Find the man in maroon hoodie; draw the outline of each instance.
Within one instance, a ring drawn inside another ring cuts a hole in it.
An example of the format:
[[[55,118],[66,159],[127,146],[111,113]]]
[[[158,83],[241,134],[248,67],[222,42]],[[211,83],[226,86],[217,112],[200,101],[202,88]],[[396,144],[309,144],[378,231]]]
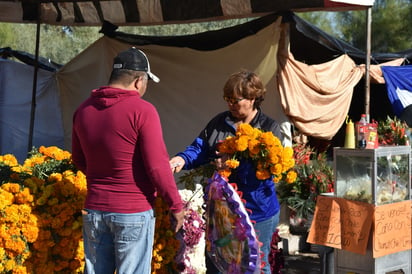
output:
[[[159,82],[159,78],[150,71],[149,61],[143,52],[135,48],[131,48],[115,56],[112,73],[108,85],[92,91],[91,96],[78,107],[73,118],[72,145],[72,159],[80,170],[86,174],[87,182],[87,195],[83,212],[83,230],[85,261],[85,273],[131,273],[140,274],[150,273],[155,222],[153,203],[157,194],[163,197],[170,207],[177,232],[182,226],[184,217],[183,206],[169,163],[169,156],[163,138],[159,116],[154,106],[141,98],[146,91],[148,79]]]

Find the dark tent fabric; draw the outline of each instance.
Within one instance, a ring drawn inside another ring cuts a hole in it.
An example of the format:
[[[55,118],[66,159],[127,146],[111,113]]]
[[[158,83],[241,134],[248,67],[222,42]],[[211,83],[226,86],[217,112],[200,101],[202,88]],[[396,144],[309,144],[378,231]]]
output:
[[[309,64],[316,64],[328,61],[337,56],[343,54],[347,54],[358,64],[365,64],[366,53],[343,40],[335,37],[325,32],[291,12],[272,13],[243,24],[219,30],[205,32],[191,35],[173,36],[154,36],[134,35],[116,31],[117,26],[109,22],[105,21],[102,25],[100,32],[109,37],[127,43],[137,45],[155,45],[179,47],[186,47],[198,50],[215,50],[226,46],[247,36],[252,35],[271,24],[280,16],[282,16],[283,23],[287,22],[291,24],[290,45],[295,58]],[[371,53],[371,60],[377,64],[398,58],[412,59],[412,49],[404,51],[395,53]]]
[[[4,59],[7,59],[13,57],[26,64],[35,66],[36,62],[35,56],[26,52],[21,51],[13,50],[9,47],[5,47],[7,48],[0,48],[0,57]],[[48,59],[39,56],[38,60],[37,64],[38,64],[39,68],[52,72],[57,70],[63,66]]]
[[[401,121],[405,121],[410,128],[412,128],[412,105],[408,105],[403,111],[399,117],[399,118]]]

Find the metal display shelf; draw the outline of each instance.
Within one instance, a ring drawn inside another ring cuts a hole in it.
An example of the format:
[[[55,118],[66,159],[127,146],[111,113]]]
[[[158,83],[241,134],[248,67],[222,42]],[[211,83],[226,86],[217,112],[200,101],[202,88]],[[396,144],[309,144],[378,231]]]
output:
[[[411,200],[411,146],[386,146],[373,149],[356,149],[334,148],[335,196],[342,198],[369,203],[377,206]],[[334,249],[334,274],[346,274],[350,273],[365,274],[412,273],[411,264],[412,256],[411,249],[393,253],[376,258],[373,257],[373,233],[371,233],[365,256],[344,250],[338,249]]]

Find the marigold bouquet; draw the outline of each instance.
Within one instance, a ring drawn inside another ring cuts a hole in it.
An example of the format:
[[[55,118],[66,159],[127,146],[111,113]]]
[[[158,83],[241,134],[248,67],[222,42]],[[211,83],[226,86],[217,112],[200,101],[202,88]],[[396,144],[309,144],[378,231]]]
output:
[[[293,182],[296,178],[296,173],[291,169],[295,163],[293,156],[293,149],[290,147],[283,147],[280,140],[271,132],[265,132],[248,124],[241,124],[238,128],[235,136],[229,136],[218,145],[218,152],[231,155],[230,159],[225,161],[226,169],[218,171],[222,176],[227,178],[231,175],[231,170],[237,168],[240,164],[239,160],[251,160],[256,168],[256,177],[260,180],[265,180],[273,177],[273,182],[278,182],[283,179],[289,182]]]

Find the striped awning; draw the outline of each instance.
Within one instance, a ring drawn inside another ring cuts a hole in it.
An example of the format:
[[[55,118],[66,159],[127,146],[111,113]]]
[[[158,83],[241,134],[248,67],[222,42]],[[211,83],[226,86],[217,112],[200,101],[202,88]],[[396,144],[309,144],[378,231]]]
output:
[[[73,25],[98,26],[107,21],[119,26],[126,25],[144,25],[193,22],[200,21],[221,20],[233,18],[250,17],[255,17],[274,12],[291,11],[347,10],[362,9],[373,5],[374,0],[270,0],[0,0],[0,22],[31,23],[39,22],[54,25]]]

